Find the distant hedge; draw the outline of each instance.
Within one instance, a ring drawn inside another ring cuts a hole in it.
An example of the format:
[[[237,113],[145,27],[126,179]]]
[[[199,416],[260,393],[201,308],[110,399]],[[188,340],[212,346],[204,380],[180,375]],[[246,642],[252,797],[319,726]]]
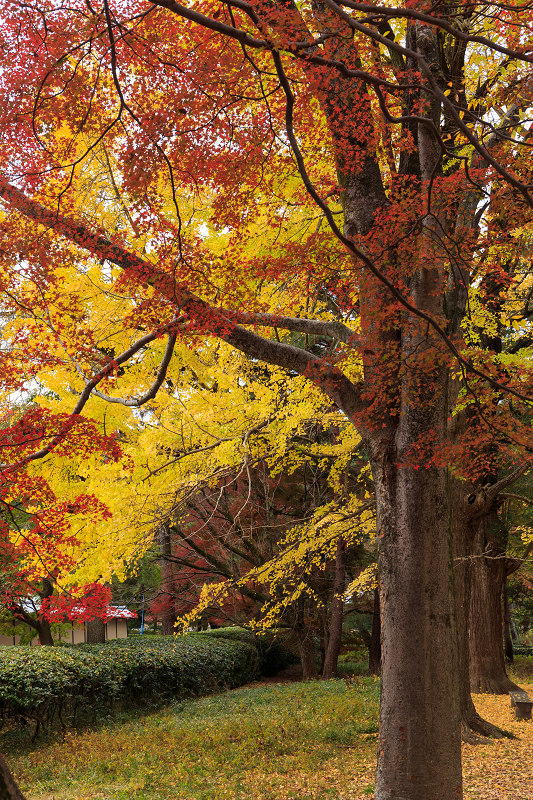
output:
[[[261,674],[265,676],[273,675],[292,664],[299,662],[299,658],[293,651],[289,643],[289,636],[286,631],[270,630],[255,634],[246,629],[238,627],[223,627],[204,632],[200,634],[217,639],[228,639],[235,641],[247,642],[254,645],[259,652]]]
[[[6,714],[20,720],[35,721],[37,733],[41,725],[49,726],[55,719],[63,722],[74,717],[80,707],[96,709],[105,707],[117,700],[130,704],[152,699],[179,699],[208,693],[221,688],[233,688],[260,677],[260,661],[257,648],[250,642],[222,637],[212,637],[201,634],[191,634],[182,638],[142,637],[109,641],[104,644],[63,647],[0,647],[0,709],[4,718]]]

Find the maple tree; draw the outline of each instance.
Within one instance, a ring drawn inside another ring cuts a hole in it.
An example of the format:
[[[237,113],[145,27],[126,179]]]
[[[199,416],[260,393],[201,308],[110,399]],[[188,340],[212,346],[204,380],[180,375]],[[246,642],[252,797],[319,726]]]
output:
[[[474,482],[490,471],[509,475],[529,460],[530,428],[525,411],[530,398],[529,317],[513,317],[517,295],[528,305],[531,213],[530,126],[532,39],[529,2],[489,2],[374,4],[351,0],[302,3],[232,0],[184,5],[174,1],[63,4],[37,0],[26,5],[10,2],[1,29],[1,145],[4,167],[0,190],[6,209],[0,228],[2,285],[11,319],[2,358],[5,401],[32,380],[46,386],[45,375],[69,376],[63,392],[40,400],[3,439],[3,480],[10,485],[37,476],[39,459],[58,471],[77,453],[95,469],[126,482],[127,465],[97,452],[117,448],[116,429],[100,401],[136,409],[174,391],[166,382],[172,358],[202,357],[205,338],[216,337],[229,362],[236,350],[243,365],[262,362],[297,375],[333,403],[358,430],[369,453],[376,493],[383,648],[382,692],[376,799],[443,800],[461,797],[459,657],[451,564],[451,529],[456,528],[456,553],[466,517],[463,478]],[[514,343],[504,355],[481,334],[498,320]],[[91,159],[98,157],[108,170],[104,190],[92,177]],[[505,259],[510,251],[521,253],[511,270]],[[317,337],[328,345],[312,350],[308,337]]]
[[[71,573],[76,563],[75,554],[79,544],[75,531],[77,526],[87,525],[87,520],[110,519],[106,507],[93,496],[77,493],[73,499],[58,498],[49,483],[44,479],[31,480],[28,475],[19,474],[6,480],[2,488],[2,514],[0,518],[0,555],[2,566],[0,585],[0,602],[8,618],[23,622],[35,631],[41,645],[53,645],[50,621],[78,618],[79,604],[83,603],[87,610],[87,618],[100,617],[105,613],[102,603],[102,592],[106,594],[105,587],[95,584],[80,586],[62,586],[65,576]],[[69,590],[60,597],[53,593],[59,587]],[[10,430],[6,434],[11,444]]]

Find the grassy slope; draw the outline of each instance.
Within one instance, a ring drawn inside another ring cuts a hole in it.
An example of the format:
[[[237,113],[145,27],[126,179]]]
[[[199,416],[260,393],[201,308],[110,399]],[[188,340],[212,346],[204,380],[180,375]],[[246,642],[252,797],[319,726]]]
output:
[[[197,700],[184,702],[150,713],[133,711],[103,722],[98,729],[67,733],[63,741],[38,742],[33,746],[19,734],[5,735],[1,746],[30,800],[156,800],[253,800],[310,800],[340,797],[335,786],[361,772],[360,791],[371,793],[377,726],[378,684],[371,678],[358,678],[356,682],[334,681],[310,683],[271,684],[252,686]]]
[[[280,684],[257,684],[214,696],[185,702],[154,711],[134,710],[102,720],[98,727],[31,744],[27,733],[7,731],[0,744],[30,800],[241,800],[371,800],[375,757],[379,684],[371,678],[359,677],[352,680]],[[533,800],[533,722],[515,722],[506,696],[479,695],[474,699],[481,714],[515,733],[518,738],[464,749],[465,800]],[[533,659],[519,659],[513,676],[532,694]]]

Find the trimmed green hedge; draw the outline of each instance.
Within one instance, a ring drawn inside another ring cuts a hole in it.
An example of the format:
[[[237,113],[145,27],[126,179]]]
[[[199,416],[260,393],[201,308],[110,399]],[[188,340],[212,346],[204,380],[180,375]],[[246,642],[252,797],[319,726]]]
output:
[[[290,665],[298,663],[300,659],[292,650],[289,643],[289,634],[284,631],[273,630],[255,634],[249,630],[238,627],[223,627],[204,632],[202,635],[218,639],[229,639],[233,641],[247,642],[257,647],[260,659],[260,668],[262,676],[273,676]]]
[[[64,647],[0,647],[0,708],[4,717],[6,713],[20,720],[31,720],[37,723],[36,733],[41,725],[50,725],[55,718],[62,722],[66,713],[72,718],[80,706],[96,709],[106,707],[115,700],[130,704],[152,699],[179,699],[208,693],[224,687],[233,688],[260,677],[260,663],[257,648],[247,642],[192,634],[181,638],[151,637],[109,641],[105,644]]]

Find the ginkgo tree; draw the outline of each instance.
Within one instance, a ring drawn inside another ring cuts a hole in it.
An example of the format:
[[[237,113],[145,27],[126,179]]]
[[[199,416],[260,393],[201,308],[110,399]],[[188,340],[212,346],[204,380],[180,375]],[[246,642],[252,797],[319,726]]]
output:
[[[205,343],[194,354],[186,350],[166,370],[165,385],[140,414],[126,403],[97,393],[92,413],[103,426],[119,432],[122,460],[98,463],[98,457],[76,459],[74,454],[48,454],[46,476],[56,495],[71,503],[80,487],[101,499],[112,517],[112,537],[109,519],[96,520],[80,532],[73,560],[77,566],[62,572],[60,585],[121,577],[171,522],[174,540],[181,536],[181,545],[167,556],[195,573],[200,589],[205,581],[229,577],[228,585],[216,587],[218,606],[223,595],[250,592],[250,581],[261,585],[251,593],[263,603],[262,625],[292,619],[296,637],[304,648],[306,672],[315,670],[310,631],[303,635],[293,606],[303,603],[314,610],[299,615],[311,622],[318,603],[322,609],[319,627],[324,643],[331,638],[326,601],[317,598],[305,576],[318,572],[312,583],[321,584],[326,597],[333,588],[323,574],[336,559],[335,539],[342,535],[344,549],[374,533],[373,500],[365,468],[358,493],[353,493],[358,470],[365,463],[360,454],[354,475],[350,465],[361,445],[361,438],[338,412],[324,409],[322,395],[298,376],[289,376],[275,368],[265,369],[237,357],[223,346]],[[74,294],[85,318],[94,317],[93,328],[104,341],[110,322],[123,310],[108,299],[102,314],[102,302],[94,304],[95,284],[105,294],[106,287],[93,273],[87,282],[78,274],[71,290],[65,279],[62,292]],[[52,373],[43,369],[36,376],[42,388],[39,403],[53,412],[69,400],[73,380],[80,380],[80,367],[65,357]],[[292,502],[284,501],[285,515],[270,524],[269,499],[264,510],[256,508],[260,464],[269,476],[263,482],[264,491],[273,493],[273,508],[280,493],[290,492]],[[243,555],[243,549],[229,539],[242,536],[246,549],[255,535],[266,541],[254,546],[238,576],[221,559],[221,550]],[[221,503],[232,490],[236,496],[236,516],[225,534],[211,535],[222,520]],[[136,367],[131,363],[121,383],[146,381],[151,362],[146,358]],[[194,522],[206,502],[209,508],[198,534]],[[57,352],[68,353],[70,340],[63,331]],[[26,321],[20,313],[9,331],[12,338]],[[200,616],[211,601],[207,593],[195,613]],[[307,346],[318,351],[325,345],[312,339]],[[54,324],[53,308],[46,316],[46,328]],[[297,523],[284,546],[283,539],[295,518]],[[182,588],[185,575],[169,580]],[[341,595],[345,587],[344,572],[336,593]],[[206,490],[217,499],[213,506],[207,502]],[[342,625],[342,602],[336,625]],[[182,610],[193,610],[181,599]],[[265,563],[277,552],[270,567]]]
[[[10,4],[1,24],[1,149],[4,167],[0,188],[6,211],[0,229],[2,284],[13,311],[30,314],[2,355],[6,396],[45,371],[60,373],[69,360],[71,403],[27,416],[4,450],[3,481],[38,470],[37,461],[97,447],[88,419],[96,415],[103,448],[107,437],[121,438],[95,406],[119,396],[134,409],[163,396],[169,362],[201,353],[204,340],[213,338],[254,365],[262,362],[299,375],[339,409],[360,434],[369,453],[376,493],[383,650],[382,689],[376,799],[445,800],[461,797],[459,657],[451,554],[459,552],[459,517],[472,491],[462,493],[460,477],[476,484],[488,469],[509,478],[528,467],[531,438],[526,410],[531,399],[528,317],[508,333],[517,343],[504,359],[490,341],[473,338],[470,331],[512,293],[517,276],[501,267],[506,251],[513,247],[530,257],[532,36],[530,2],[393,3],[216,1],[181,4],[173,0],[62,3],[52,0]],[[76,291],[64,291],[72,275],[108,275],[114,302],[124,298],[123,316],[110,316],[107,336],[79,306]],[[101,145],[105,150],[123,222],[109,226],[107,202],[79,204],[87,183],[86,162]],[[150,378],[134,383],[142,362],[155,364]],[[329,345],[318,352],[306,346],[307,337],[319,337]],[[489,498],[480,489],[471,504],[480,510]],[[328,298],[323,311],[311,301],[319,295]],[[95,470],[109,466],[95,454]]]

